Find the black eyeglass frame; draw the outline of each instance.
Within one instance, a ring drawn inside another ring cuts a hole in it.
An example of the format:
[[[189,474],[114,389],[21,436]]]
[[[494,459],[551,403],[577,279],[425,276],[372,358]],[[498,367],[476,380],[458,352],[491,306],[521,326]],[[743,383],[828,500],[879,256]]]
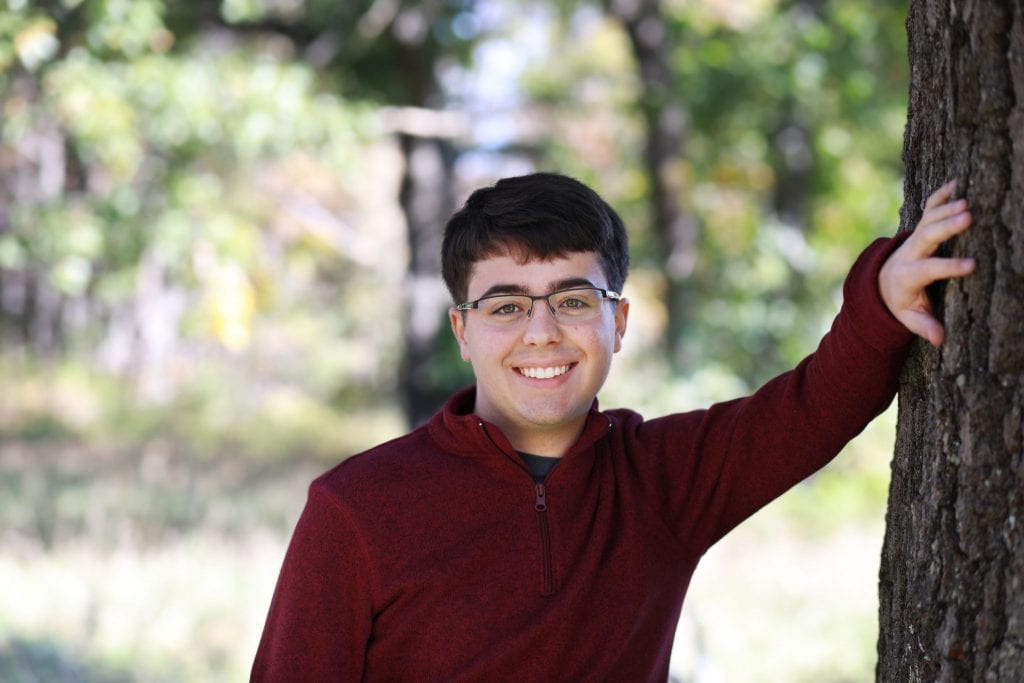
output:
[[[543,295],[531,295],[523,293],[503,293],[488,295],[472,301],[462,303],[455,306],[455,310],[460,311],[479,309],[481,303],[490,299],[509,297],[527,298],[531,300],[530,306],[526,313],[526,319],[532,318],[535,301],[544,300],[551,314],[557,316],[556,311],[550,301],[550,297],[559,294],[575,291],[597,291],[604,300],[617,302],[622,300],[622,295],[615,291],[593,286],[577,286],[553,291]]]

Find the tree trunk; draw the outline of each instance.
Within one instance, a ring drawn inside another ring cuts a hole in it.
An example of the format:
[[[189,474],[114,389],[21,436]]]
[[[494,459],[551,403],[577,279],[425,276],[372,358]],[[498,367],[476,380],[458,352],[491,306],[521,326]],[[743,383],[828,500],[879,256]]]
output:
[[[910,229],[920,217],[924,197],[947,178],[960,178],[960,193],[968,197],[975,225],[951,246],[952,253],[974,255],[979,266],[974,276],[936,288],[932,298],[946,323],[947,341],[938,351],[919,343],[906,366],[899,397],[899,422],[880,578],[880,631],[876,677],[880,681],[1024,681],[1024,460],[1022,450],[1022,416],[1024,412],[1024,107],[1024,0],[911,0],[908,22],[911,87],[904,153],[907,174],[901,230]]]
[[[698,226],[695,216],[686,210],[682,202],[684,175],[682,165],[687,113],[674,81],[670,60],[671,43],[659,0],[605,0],[606,9],[623,24],[629,38],[644,92],[639,103],[646,130],[644,165],[651,184],[652,227],[663,261],[663,269],[666,279],[665,303],[667,312],[665,342],[669,360],[678,366],[688,365],[680,356],[682,337],[692,316],[694,294],[692,278],[697,263],[698,249]]]
[[[403,132],[399,137],[405,164],[400,192],[400,203],[406,218],[409,253],[408,269],[405,280],[404,350],[399,374],[404,412],[410,425],[415,426],[424,422],[442,406],[445,399],[455,387],[439,385],[430,374],[437,354],[438,338],[448,334],[447,321],[448,296],[440,282],[440,256],[445,222],[455,209],[453,183],[455,154],[451,144],[439,138],[419,137]]]

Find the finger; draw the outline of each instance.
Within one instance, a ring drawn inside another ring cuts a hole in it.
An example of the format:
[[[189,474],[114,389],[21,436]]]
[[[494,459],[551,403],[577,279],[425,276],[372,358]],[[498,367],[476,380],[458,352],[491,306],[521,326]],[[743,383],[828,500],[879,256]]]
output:
[[[958,180],[954,179],[947,182],[932,193],[927,199],[925,203],[925,210],[929,209],[942,203],[952,196]]]
[[[934,223],[919,226],[907,241],[909,244],[908,248],[916,257],[927,257],[934,253],[943,242],[963,232],[971,225],[973,219],[969,211],[962,211]]]
[[[905,265],[903,275],[906,288],[911,291],[922,290],[934,282],[951,278],[962,277],[970,274],[975,270],[976,264],[973,258],[929,258]]]
[[[960,199],[937,205],[926,210],[919,221],[917,227],[928,225],[957,214],[967,210],[967,201],[964,199]]]
[[[900,320],[908,330],[926,340],[934,346],[939,346],[944,342],[945,333],[942,324],[929,313],[922,311],[906,311]]]

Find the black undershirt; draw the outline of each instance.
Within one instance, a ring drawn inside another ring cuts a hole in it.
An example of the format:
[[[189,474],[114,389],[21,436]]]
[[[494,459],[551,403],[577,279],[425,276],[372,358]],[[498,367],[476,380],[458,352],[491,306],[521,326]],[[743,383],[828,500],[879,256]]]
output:
[[[561,459],[560,457],[541,456],[517,451],[527,466],[535,482],[542,483],[549,472]]]

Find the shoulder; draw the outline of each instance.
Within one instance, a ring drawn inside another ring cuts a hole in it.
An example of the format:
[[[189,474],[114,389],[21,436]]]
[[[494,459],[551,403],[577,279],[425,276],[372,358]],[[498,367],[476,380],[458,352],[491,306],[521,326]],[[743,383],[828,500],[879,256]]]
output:
[[[696,409],[672,413],[648,419],[641,414],[634,410],[625,408],[617,408],[603,411],[612,423],[614,431],[642,431],[649,428],[658,429],[678,429],[698,424],[708,412],[707,408]]]
[[[311,498],[314,492],[324,494],[335,501],[354,504],[394,493],[398,488],[407,489],[437,471],[441,461],[448,457],[429,435],[426,427],[420,427],[406,434],[349,457],[315,479],[311,485]]]
[[[623,449],[628,453],[636,455],[648,455],[666,450],[678,451],[684,450],[689,442],[695,439],[700,432],[708,414],[709,409],[701,409],[669,414],[649,419],[634,410],[620,408],[604,411],[612,424],[612,433],[616,439],[620,440]]]

